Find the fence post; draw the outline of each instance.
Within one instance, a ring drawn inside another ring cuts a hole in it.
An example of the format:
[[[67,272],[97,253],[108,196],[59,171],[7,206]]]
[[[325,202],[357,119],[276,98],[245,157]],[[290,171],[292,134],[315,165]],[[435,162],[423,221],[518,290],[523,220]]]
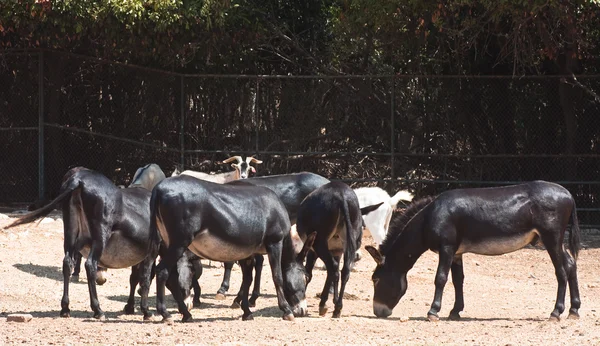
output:
[[[43,76],[44,68],[43,51],[40,49],[38,57],[38,96],[39,100],[38,109],[38,198],[41,202],[45,196],[45,175],[44,166],[45,168],[44,159],[45,155],[44,154],[44,74]]]
[[[394,148],[395,140],[395,84],[395,79],[392,75],[391,98],[391,116],[390,121],[391,131],[391,140],[390,149],[391,157],[390,161],[391,167],[391,177],[392,181],[395,181],[394,160],[394,154],[395,146]]]
[[[185,107],[185,97],[184,80],[185,76],[181,74],[180,79],[180,131],[179,135],[180,143],[180,171],[184,170],[185,151],[184,134]]]
[[[260,77],[256,77],[256,86],[254,104],[255,129],[255,150],[257,155],[259,152],[259,120],[260,122],[259,114],[259,110],[257,106],[257,102],[259,102],[260,81]]]

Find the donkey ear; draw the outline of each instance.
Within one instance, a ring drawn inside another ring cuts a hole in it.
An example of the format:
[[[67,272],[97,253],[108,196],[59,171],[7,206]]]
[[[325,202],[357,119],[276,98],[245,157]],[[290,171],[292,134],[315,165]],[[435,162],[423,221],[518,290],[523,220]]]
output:
[[[303,263],[306,256],[308,252],[312,247],[316,237],[317,233],[313,231],[307,238],[300,253],[297,256],[297,261],[301,263]]]
[[[250,171],[254,173],[256,173],[256,169],[252,166],[248,166],[250,167]]]
[[[377,249],[372,246],[369,245],[365,247],[365,248],[373,258],[377,265],[381,265],[384,263],[385,259],[383,255]]]

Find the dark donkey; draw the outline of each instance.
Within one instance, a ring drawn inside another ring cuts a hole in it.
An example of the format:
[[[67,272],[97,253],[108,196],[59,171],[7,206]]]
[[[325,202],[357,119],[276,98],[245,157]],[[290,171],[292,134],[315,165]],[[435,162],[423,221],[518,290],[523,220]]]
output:
[[[311,281],[313,268],[318,256],[324,263],[327,269],[327,277],[323,289],[319,306],[319,315],[324,316],[327,311],[326,305],[331,287],[333,286],[333,291],[335,308],[333,314],[334,319],[340,317],[343,304],[343,295],[357,251],[360,248],[364,224],[361,216],[377,209],[382,203],[360,208],[358,199],[354,191],[347,184],[340,182],[331,182],[318,188],[308,195],[301,204],[298,211],[297,230],[300,237],[304,239],[311,234],[316,234],[313,250],[308,253],[306,261],[307,285]],[[345,257],[341,273],[342,282],[338,295],[339,271],[339,266],[342,253]]]
[[[64,292],[61,303],[60,317],[69,317],[69,280],[76,254],[81,251],[87,258],[85,266],[92,310],[95,318],[102,320],[105,316],[99,305],[96,289],[97,270],[99,265],[105,268],[125,268],[141,264],[132,270],[130,282],[139,281],[142,294],[141,308],[145,318],[152,316],[148,310],[147,298],[150,282],[150,273],[154,259],[148,252],[150,244],[149,228],[150,216],[149,203],[151,192],[144,188],[135,187],[123,189],[116,187],[110,180],[100,173],[92,170],[79,168],[62,184],[58,197],[44,207],[21,217],[5,228],[31,222],[49,213],[61,202],[64,226],[64,246],[65,256],[63,262]],[[124,310],[133,312],[133,297],[134,287],[131,287],[130,298]],[[149,271],[139,273],[137,268]]]
[[[277,295],[279,308],[284,312],[283,319],[294,320],[294,314],[302,316],[306,313],[305,284],[306,278],[302,263],[307,250],[312,245],[310,237],[301,252],[296,256],[290,230],[290,225],[285,207],[274,192],[268,189],[244,183],[238,185],[218,184],[186,176],[180,176],[166,179],[153,189],[150,205],[151,213],[150,233],[153,238],[152,247],[155,254],[161,237],[165,247],[165,253],[157,267],[157,312],[161,314],[164,320],[171,320],[164,301],[165,293],[165,283],[184,251],[188,249],[201,258],[222,262],[239,261],[243,273],[242,298],[243,320],[253,319],[249,308],[248,293],[252,280],[252,256],[267,252]],[[191,317],[180,291],[172,290],[173,295],[183,316],[182,322],[189,321]]]
[[[148,165],[138,168],[135,173],[129,186],[130,187],[139,187],[144,188],[150,191],[154,188],[155,185],[166,177],[161,168],[156,164],[148,164]],[[75,265],[71,280],[77,282],[79,278],[82,256],[80,252],[76,252],[74,256],[75,258]],[[106,278],[104,275],[106,269],[99,266],[98,269],[96,282],[98,285],[102,285],[106,282]],[[79,166],[70,169],[63,177],[62,184],[76,172],[87,168]],[[133,308],[132,306],[129,308],[130,312]]]
[[[267,188],[273,191],[280,199],[283,203],[287,211],[291,225],[295,225],[299,208],[301,203],[305,197],[316,189],[325,184],[329,183],[329,180],[317,174],[305,172],[291,174],[275,175],[260,177],[250,178],[227,183],[230,184],[250,184]],[[260,295],[260,285],[263,262],[264,260],[262,255],[255,255],[254,260],[255,276],[253,290],[249,301],[250,307],[254,307],[257,299]],[[217,299],[224,299],[224,294],[228,291],[231,272],[234,262],[226,262],[223,280],[217,294]],[[241,302],[241,291],[234,300],[232,307],[238,307]]]
[[[439,253],[439,262],[435,280],[435,296],[427,317],[432,321],[439,320],[438,313],[441,307],[442,295],[450,269],[455,290],[455,304],[449,315],[449,319],[459,319],[464,306],[463,291],[464,277],[462,259],[463,253],[474,253],[484,255],[499,255],[515,251],[540,239],[550,255],[558,282],[558,292],[555,307],[550,316],[550,320],[558,320],[565,308],[564,304],[567,282],[570,288],[571,306],[568,317],[577,319],[580,302],[576,269],[576,261],[580,245],[580,235],[574,199],[565,188],[557,184],[541,181],[536,181],[523,184],[503,187],[448,190],[434,198],[428,198],[417,201],[402,213],[394,213],[388,235],[378,250],[372,247],[366,247],[378,265],[372,277],[374,286],[373,309],[375,316],[388,317],[407,289],[407,273],[423,253],[428,249]],[[569,239],[570,256],[563,246],[564,234],[571,217],[572,223]]]

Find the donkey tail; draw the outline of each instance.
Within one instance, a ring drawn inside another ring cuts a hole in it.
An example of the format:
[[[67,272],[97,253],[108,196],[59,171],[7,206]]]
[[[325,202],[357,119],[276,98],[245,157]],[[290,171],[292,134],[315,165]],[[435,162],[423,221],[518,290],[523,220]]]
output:
[[[149,234],[150,239],[149,240],[149,250],[152,251],[158,249],[159,245],[161,241],[157,223],[160,216],[159,213],[159,205],[158,201],[159,197],[157,193],[157,189],[155,187],[152,191],[150,202],[150,210],[151,212]]]
[[[581,237],[579,225],[576,208],[575,202],[573,200],[573,208],[571,212],[571,226],[569,238],[569,248],[572,255],[575,261],[577,260],[578,254],[581,247]]]
[[[70,197],[73,191],[80,187],[81,183],[80,179],[72,176],[63,185],[59,194],[55,199],[45,206],[41,208],[26,214],[17,219],[10,224],[3,228],[6,229],[14,227],[23,224],[29,223],[34,221],[49,214],[56,206],[58,204],[64,200],[65,198]]]
[[[345,199],[342,204],[342,211],[344,215],[344,219],[346,224],[346,244],[344,256],[344,262],[353,263],[355,258],[357,249],[357,242],[359,247],[362,236],[357,234],[357,239],[354,239],[353,234],[352,224],[350,218],[350,214],[348,206],[348,203]]]

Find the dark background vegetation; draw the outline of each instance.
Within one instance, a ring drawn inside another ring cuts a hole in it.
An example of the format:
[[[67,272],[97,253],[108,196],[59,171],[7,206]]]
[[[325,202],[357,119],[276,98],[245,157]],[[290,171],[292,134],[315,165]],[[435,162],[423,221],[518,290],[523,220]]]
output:
[[[217,163],[231,154],[255,154],[265,161],[258,169],[259,175],[311,171],[357,185],[378,184],[390,192],[406,187],[423,196],[462,186],[488,186],[537,179],[561,182],[576,196],[581,216],[588,224],[600,224],[600,216],[595,213],[599,193],[600,89],[600,6],[597,1],[427,1],[423,0],[301,1],[104,1],[13,1],[0,4],[0,202],[31,202],[39,197],[39,130],[43,130],[43,198],[53,197],[67,168],[81,164],[101,171],[119,184],[127,184],[136,168],[149,162],[158,162],[169,175],[176,165],[206,171],[223,171],[231,168]]]

